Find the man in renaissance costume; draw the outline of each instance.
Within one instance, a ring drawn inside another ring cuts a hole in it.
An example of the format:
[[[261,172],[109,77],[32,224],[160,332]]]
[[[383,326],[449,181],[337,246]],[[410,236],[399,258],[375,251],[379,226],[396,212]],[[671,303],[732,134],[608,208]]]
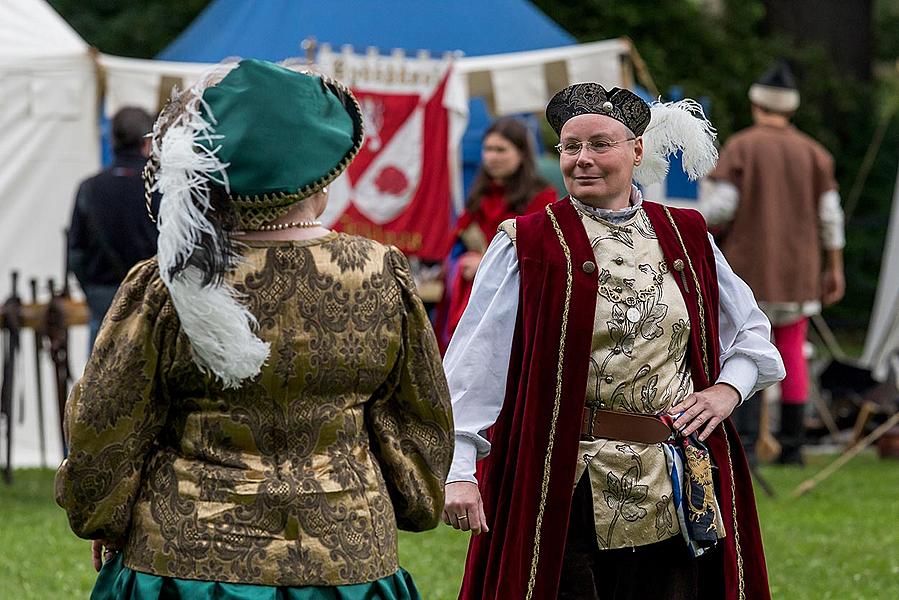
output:
[[[804,437],[804,410],[808,397],[808,366],[804,351],[809,316],[840,299],[845,290],[842,251],[845,244],[844,219],[834,173],[834,159],[823,146],[789,123],[801,100],[789,65],[781,61],[749,89],[754,125],[732,136],[723,148],[718,165],[701,187],[700,208],[710,225],[724,226],[722,250],[736,273],[748,283],[773,326],[774,341],[786,364],[786,377],[781,385],[780,463],[802,464],[801,449]],[[757,401],[739,419],[745,422],[749,452],[758,424]]]
[[[485,255],[475,281],[471,301],[444,358],[455,418],[456,448],[446,490],[445,523],[473,533],[460,598],[474,600],[672,598],[768,599],[767,577],[751,484],[744,454],[728,417],[737,404],[783,376],[781,359],[769,340],[769,325],[744,282],[735,276],[707,233],[704,221],[696,211],[671,209],[645,200],[632,180],[647,184],[667,170],[667,155],[680,148],[687,173],[696,178],[715,165],[714,133],[695,101],[650,106],[629,91],[585,82],[560,91],[547,106],[547,120],[560,137],[560,166],[570,195],[539,213],[504,222]]]

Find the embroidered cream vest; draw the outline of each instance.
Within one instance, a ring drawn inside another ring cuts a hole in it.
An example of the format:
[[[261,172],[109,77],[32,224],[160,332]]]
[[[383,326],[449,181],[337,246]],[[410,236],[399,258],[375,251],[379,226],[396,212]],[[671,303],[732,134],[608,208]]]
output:
[[[600,275],[586,398],[588,406],[638,413],[659,414],[694,391],[686,356],[690,325],[686,305],[674,279],[675,275],[669,272],[655,233],[643,209],[627,220],[617,225],[582,212],[581,217],[593,250]],[[663,446],[600,439],[580,442],[575,485],[587,473],[592,488],[597,540],[600,548],[620,548],[650,544],[678,535],[680,529],[672,498],[672,487]]]

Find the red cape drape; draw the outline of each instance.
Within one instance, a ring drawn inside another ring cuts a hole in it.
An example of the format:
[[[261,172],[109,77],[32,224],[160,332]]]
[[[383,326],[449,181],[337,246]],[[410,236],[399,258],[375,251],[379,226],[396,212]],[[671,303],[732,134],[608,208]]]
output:
[[[471,538],[460,600],[554,599],[557,593],[571,502],[594,321],[598,269],[583,266],[596,260],[579,217],[570,200],[565,199],[549,206],[555,221],[545,212],[517,218],[517,249],[521,279],[520,301],[503,410],[489,433],[492,444],[491,454],[478,465],[478,476],[490,533]],[[706,441],[718,468],[716,486],[727,534],[717,558],[703,560],[702,585],[722,600],[740,600],[741,587],[745,598],[769,600],[767,577],[748,465],[735,431],[728,420]],[[676,231],[661,205],[643,202],[672,273],[677,259],[683,261],[685,278],[675,275],[691,316],[690,360],[695,390],[707,388],[718,376],[718,295],[715,262],[702,217],[696,211],[669,209]],[[700,284],[705,327],[700,327],[700,305],[690,269],[690,261]]]

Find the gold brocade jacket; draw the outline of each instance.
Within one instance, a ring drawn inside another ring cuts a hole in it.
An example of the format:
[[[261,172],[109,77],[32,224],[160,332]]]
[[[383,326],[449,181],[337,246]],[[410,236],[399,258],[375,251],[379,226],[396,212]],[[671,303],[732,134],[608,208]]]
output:
[[[105,321],[85,373],[68,400],[65,422],[70,453],[56,475],[56,497],[76,534],[85,538],[125,539],[124,564],[134,570],[172,577],[283,586],[340,585],[373,581],[397,571],[396,529],[424,530],[435,526],[443,509],[443,485],[453,454],[453,429],[449,396],[433,332],[413,283],[406,260],[398,251],[361,238],[333,233],[319,239],[297,242],[246,242],[243,262],[229,278],[259,322],[258,336],[271,344],[271,354],[258,377],[228,391],[196,366],[154,258],[135,267],[121,287]]]

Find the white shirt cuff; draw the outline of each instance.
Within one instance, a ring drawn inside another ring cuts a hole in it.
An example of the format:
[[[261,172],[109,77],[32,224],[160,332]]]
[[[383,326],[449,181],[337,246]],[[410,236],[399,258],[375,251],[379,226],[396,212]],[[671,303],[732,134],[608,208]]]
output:
[[[716,383],[725,383],[730,385],[736,389],[741,396],[740,405],[752,394],[758,380],[758,376],[759,372],[758,367],[754,361],[748,357],[738,354],[727,358],[723,364],[718,378]]]
[[[845,218],[839,194],[835,189],[824,193],[819,200],[819,211],[820,231],[822,246],[825,250],[839,250],[845,248]]]
[[[707,179],[702,179],[699,185],[699,191],[698,208],[709,226],[720,226],[733,220],[739,203],[739,190],[730,182]]]
[[[475,475],[477,455],[477,447],[473,441],[467,436],[457,434],[455,437],[455,444],[452,464],[445,483],[463,481],[478,483]]]

